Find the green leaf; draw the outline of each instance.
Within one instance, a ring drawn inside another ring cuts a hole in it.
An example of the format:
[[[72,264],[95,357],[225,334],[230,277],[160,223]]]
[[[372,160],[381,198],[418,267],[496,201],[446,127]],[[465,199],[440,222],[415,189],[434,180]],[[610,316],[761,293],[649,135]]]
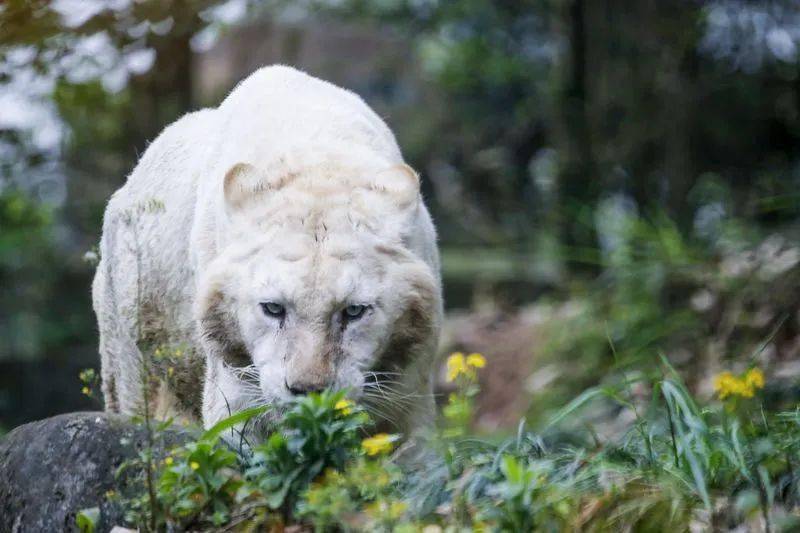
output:
[[[76,516],[76,526],[81,533],[93,533],[96,529],[100,516],[100,512],[99,507],[93,507],[84,509],[78,512]]]
[[[590,388],[582,393],[554,415],[546,425],[546,430],[556,425],[594,399],[599,396],[607,396],[607,391],[597,388]]]
[[[220,421],[202,435],[201,440],[213,442],[219,437],[222,432],[232,428],[236,425],[247,421],[267,411],[270,406],[261,406],[243,410],[238,412],[231,416]]]

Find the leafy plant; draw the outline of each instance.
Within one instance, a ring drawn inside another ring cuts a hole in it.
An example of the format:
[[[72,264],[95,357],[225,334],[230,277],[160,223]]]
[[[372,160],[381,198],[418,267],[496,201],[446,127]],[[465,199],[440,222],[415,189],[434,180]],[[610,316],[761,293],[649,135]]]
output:
[[[213,526],[219,526],[230,520],[230,509],[235,502],[237,492],[243,483],[241,476],[237,471],[237,455],[232,451],[218,444],[213,440],[206,439],[196,442],[191,442],[164,459],[165,467],[158,481],[158,499],[165,513],[166,520],[178,524],[193,524],[204,509],[210,512],[209,520]]]
[[[359,452],[361,443],[360,433],[369,418],[363,411],[346,400],[344,392],[326,392],[315,394],[295,401],[283,416],[280,430],[273,433],[264,444],[256,447],[249,468],[244,472],[247,480],[265,496],[267,505],[273,509],[281,509],[289,515],[300,492],[328,468],[343,469],[347,462]]]
[[[80,533],[93,533],[96,529],[98,521],[99,521],[100,513],[99,507],[93,507],[91,508],[83,509],[76,514],[76,525]]]

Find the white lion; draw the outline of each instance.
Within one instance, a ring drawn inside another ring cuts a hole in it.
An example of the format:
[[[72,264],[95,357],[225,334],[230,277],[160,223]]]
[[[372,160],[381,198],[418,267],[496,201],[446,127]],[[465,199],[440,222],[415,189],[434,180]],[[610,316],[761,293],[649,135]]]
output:
[[[94,307],[99,323],[103,389],[107,410],[131,414],[148,404],[156,415],[201,419],[206,428],[232,413],[255,405],[278,405],[296,395],[325,388],[345,388],[402,432],[430,422],[432,403],[430,369],[443,315],[435,230],[420,195],[418,177],[404,162],[394,137],[384,122],[355,94],[283,65],[261,68],[239,84],[217,108],[190,113],[165,129],[146,151],[124,186],[113,195],[105,212],[99,264],[93,286]]]

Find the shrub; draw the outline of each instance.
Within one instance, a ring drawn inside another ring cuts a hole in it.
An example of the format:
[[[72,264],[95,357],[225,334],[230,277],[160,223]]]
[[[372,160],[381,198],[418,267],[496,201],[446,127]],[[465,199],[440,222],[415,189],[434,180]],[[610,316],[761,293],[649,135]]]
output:
[[[523,421],[516,435],[498,443],[474,436],[469,426],[477,383],[476,375],[487,362],[482,357],[454,354],[447,365],[456,388],[443,410],[442,427],[417,444],[422,459],[403,464],[392,452],[399,436],[380,434],[367,437],[370,424],[368,413],[340,392],[328,391],[293,400],[277,420],[268,439],[245,453],[235,453],[220,437],[265,409],[239,413],[157,462],[157,504],[161,509],[137,516],[157,516],[155,530],[247,529],[301,525],[320,531],[436,531],[447,530],[548,531],[682,531],[694,528],[760,527],[774,532],[799,527],[800,481],[800,412],[796,410],[764,410],[762,397],[770,382],[757,367],[738,374],[720,373],[716,398],[702,404],[692,395],[666,360],[662,358],[659,378],[621,374],[614,384],[587,390],[554,415],[538,434],[527,430]],[[580,417],[581,409],[595,403],[609,403],[634,414],[628,429],[605,441],[584,432],[564,433],[563,422]],[[642,402],[633,392],[634,387],[649,389],[649,400]],[[150,529],[146,523],[134,521],[142,530]]]

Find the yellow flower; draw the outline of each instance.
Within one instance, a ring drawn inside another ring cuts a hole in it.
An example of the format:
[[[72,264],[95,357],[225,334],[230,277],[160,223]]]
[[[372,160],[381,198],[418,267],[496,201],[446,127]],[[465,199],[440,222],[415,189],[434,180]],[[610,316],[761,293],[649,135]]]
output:
[[[758,368],[751,368],[745,375],[744,379],[746,384],[752,388],[756,389],[760,389],[764,387],[765,382],[764,375],[762,370]]]
[[[447,381],[450,382],[454,381],[459,375],[468,374],[469,368],[467,367],[465,358],[463,353],[459,352],[455,352],[448,357],[447,362]]]
[[[465,357],[463,353],[459,352],[455,352],[448,357],[447,362],[447,382],[453,382],[459,375],[463,375],[469,379],[474,380],[476,376],[475,369],[485,368],[486,362],[485,357],[479,353],[472,353]]]
[[[169,368],[168,366],[167,373],[168,377],[173,377],[174,373],[174,367],[170,366]]]
[[[407,509],[407,505],[405,502],[397,501],[386,502],[385,500],[380,500],[367,505],[365,509],[368,514],[375,518],[381,519],[386,519],[394,521],[398,520]]]
[[[82,389],[82,393],[87,396],[90,395],[91,392],[89,388],[85,386]]]
[[[730,396],[739,396],[743,398],[752,398],[755,394],[756,390],[763,388],[765,382],[763,372],[757,368],[753,368],[740,377],[735,376],[730,372],[726,371],[715,376],[713,384],[714,388],[720,399],[725,399]]]
[[[400,501],[392,501],[389,505],[388,514],[390,519],[395,520],[399,519],[407,509],[407,503]]]
[[[384,487],[388,485],[390,481],[389,475],[383,470],[382,470],[373,481],[375,486],[380,487]]]
[[[473,529],[474,533],[485,533],[489,531],[490,531],[490,529],[486,523],[478,521],[473,523]]]
[[[345,399],[340,399],[335,405],[335,410],[339,412],[345,416],[351,414],[354,404],[352,401]]]
[[[339,471],[334,468],[328,467],[323,473],[320,480],[321,484],[333,484],[331,485],[339,484],[343,482],[343,476]]]
[[[714,377],[714,389],[717,393],[720,399],[724,399],[730,396],[741,396],[745,391],[744,383],[732,374],[731,372],[725,371]]]
[[[468,355],[466,359],[466,366],[474,368],[484,368],[486,364],[486,361],[483,355],[479,353],[473,353]]]
[[[732,394],[736,379],[731,373],[726,371],[719,374],[714,377],[713,384],[714,391],[716,392],[720,399],[725,399],[728,395]]]
[[[364,509],[367,514],[372,517],[376,518],[380,517],[382,508],[381,504],[378,502],[373,502],[366,505]]]
[[[373,456],[390,452],[393,448],[394,437],[385,433],[380,433],[365,439],[362,442],[362,448],[369,456]]]
[[[194,470],[198,470],[200,466],[198,462],[192,461],[190,464],[191,469]]]
[[[164,463],[169,466],[170,465],[172,465],[174,461],[172,457],[171,456],[167,456],[164,460]]]

